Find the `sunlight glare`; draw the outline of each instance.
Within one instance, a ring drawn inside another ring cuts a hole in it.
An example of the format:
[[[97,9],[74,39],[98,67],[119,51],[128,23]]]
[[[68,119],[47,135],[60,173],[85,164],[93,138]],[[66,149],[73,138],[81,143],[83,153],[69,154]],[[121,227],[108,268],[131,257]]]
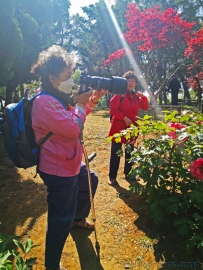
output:
[[[154,106],[157,113],[158,114],[162,114],[160,108],[158,108],[158,105],[154,97],[141,72],[131,52],[130,48],[124,38],[120,28],[119,26],[109,3],[108,0],[104,0],[112,20],[114,24],[119,37],[126,52],[127,56],[129,60],[132,65],[133,69],[137,75],[142,86],[149,95],[150,96],[150,100]]]

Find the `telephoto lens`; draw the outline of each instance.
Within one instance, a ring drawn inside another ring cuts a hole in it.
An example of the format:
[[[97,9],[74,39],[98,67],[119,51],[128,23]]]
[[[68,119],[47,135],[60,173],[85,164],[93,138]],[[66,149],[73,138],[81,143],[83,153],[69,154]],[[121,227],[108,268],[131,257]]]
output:
[[[127,89],[127,79],[125,78],[113,76],[111,78],[107,78],[92,76],[92,77],[86,74],[88,73],[84,72],[82,72],[80,78],[80,92],[78,93],[82,93],[91,90],[89,89],[102,90],[100,89],[108,90],[110,94],[124,95]]]

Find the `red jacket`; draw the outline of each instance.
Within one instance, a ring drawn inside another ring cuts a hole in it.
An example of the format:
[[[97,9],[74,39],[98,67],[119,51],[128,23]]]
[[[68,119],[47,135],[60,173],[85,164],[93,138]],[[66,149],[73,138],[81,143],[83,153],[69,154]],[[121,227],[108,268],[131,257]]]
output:
[[[125,116],[131,119],[132,123],[136,125],[136,122],[138,113],[138,109],[147,110],[148,110],[149,106],[147,97],[146,96],[142,97],[137,97],[134,93],[126,92],[126,94],[122,97],[119,95],[115,95],[111,98],[110,103],[110,114],[112,117],[111,123],[111,127],[109,132],[109,136],[111,136],[115,134],[115,133],[119,133],[121,130],[125,130],[128,127],[123,119],[124,119]],[[126,144],[126,140],[123,136],[121,142]]]

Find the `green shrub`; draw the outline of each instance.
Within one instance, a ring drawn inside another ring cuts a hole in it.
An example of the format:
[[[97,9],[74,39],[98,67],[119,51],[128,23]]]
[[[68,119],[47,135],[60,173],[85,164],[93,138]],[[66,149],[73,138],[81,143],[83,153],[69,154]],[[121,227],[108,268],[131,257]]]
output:
[[[21,242],[17,241],[21,238],[17,236],[10,236],[0,235],[0,269],[5,270],[28,270],[32,269],[32,265],[36,262],[36,258],[27,258],[27,254],[37,245],[33,245],[33,243],[31,239],[27,240],[24,245]],[[13,249],[8,249],[8,245],[12,243],[16,244],[15,245],[17,249],[17,246],[23,254],[23,256],[20,255],[20,253]],[[13,259],[14,261],[14,267],[13,264]]]
[[[151,217],[157,225],[166,222],[177,228],[177,233],[183,236],[187,241],[187,248],[191,251],[196,247],[203,251],[203,115],[199,113],[195,113],[191,111],[185,111],[177,117],[176,112],[171,112],[165,111],[164,121],[153,121],[151,117],[147,115],[137,121],[139,127],[132,126],[119,134],[115,134],[114,137],[119,143],[122,135],[126,137],[135,136],[139,133],[142,139],[142,143],[131,153],[131,161],[134,165],[130,175],[144,181],[144,185],[141,188],[136,181],[131,187],[132,191],[136,191],[141,195],[145,194],[147,197],[147,201],[150,205]]]

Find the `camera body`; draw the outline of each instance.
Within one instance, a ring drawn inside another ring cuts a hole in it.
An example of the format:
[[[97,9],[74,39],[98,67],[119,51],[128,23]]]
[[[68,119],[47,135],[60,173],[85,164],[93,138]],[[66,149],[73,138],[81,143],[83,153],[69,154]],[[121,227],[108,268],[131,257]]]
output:
[[[86,72],[82,72],[80,76],[80,94],[88,91],[91,89],[99,90],[104,89],[104,90],[108,90],[110,94],[123,95],[126,93],[127,87],[127,79],[120,77],[112,76],[111,78],[107,78],[92,76],[92,77],[87,74]]]

